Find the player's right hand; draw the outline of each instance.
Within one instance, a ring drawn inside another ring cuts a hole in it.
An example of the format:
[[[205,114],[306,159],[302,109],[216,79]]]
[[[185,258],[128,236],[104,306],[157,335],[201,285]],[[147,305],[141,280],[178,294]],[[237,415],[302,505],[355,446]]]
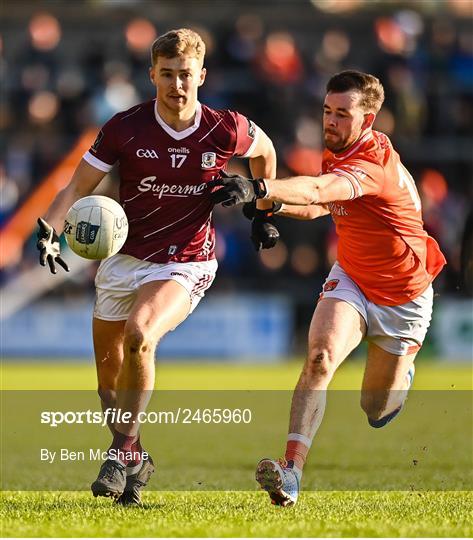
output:
[[[66,262],[60,257],[60,246],[59,237],[53,227],[49,225],[46,221],[41,218],[38,218],[37,222],[39,226],[37,248],[40,252],[39,261],[41,266],[45,266],[47,261],[49,266],[51,273],[56,274],[57,272],[55,263],[59,264],[64,270],[68,272],[69,268]]]
[[[251,234],[250,238],[256,250],[259,251],[262,249],[269,249],[275,246],[280,236],[274,220],[274,214],[272,210],[263,210],[255,209],[254,216],[252,221]]]
[[[208,189],[212,190],[210,196],[213,204],[222,203],[222,206],[229,207],[244,203],[253,202],[260,198],[264,198],[266,194],[266,184],[262,178],[254,179],[246,178],[237,174],[229,174],[222,170],[220,170],[220,177],[207,183]],[[219,188],[216,190],[213,188]]]

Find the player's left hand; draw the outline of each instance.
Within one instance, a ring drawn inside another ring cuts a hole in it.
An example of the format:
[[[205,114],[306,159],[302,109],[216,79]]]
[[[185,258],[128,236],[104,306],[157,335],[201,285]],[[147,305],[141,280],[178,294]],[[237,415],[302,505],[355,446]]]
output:
[[[65,271],[69,272],[69,268],[66,262],[62,258],[60,254],[60,246],[59,237],[54,228],[41,218],[38,218],[37,222],[39,226],[37,237],[38,239],[37,248],[40,252],[40,256],[39,259],[41,266],[45,266],[47,261],[49,266],[51,273],[56,274],[57,270],[56,269],[55,262],[62,267]]]
[[[255,209],[254,217],[252,221],[251,234],[250,238],[256,250],[259,251],[262,249],[269,249],[275,246],[280,236],[274,220],[274,215],[272,210],[263,210]]]
[[[229,175],[224,171],[220,171],[221,176],[219,179],[211,181],[207,184],[210,189],[217,187],[221,188],[211,193],[211,199],[214,204],[222,203],[223,206],[228,207],[244,203],[252,202],[259,198],[263,198],[266,194],[266,190],[263,179],[249,179],[237,174]]]

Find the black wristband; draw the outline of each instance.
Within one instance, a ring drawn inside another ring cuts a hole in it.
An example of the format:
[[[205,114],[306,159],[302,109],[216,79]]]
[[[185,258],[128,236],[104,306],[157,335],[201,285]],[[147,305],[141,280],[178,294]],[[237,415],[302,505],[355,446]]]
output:
[[[255,194],[257,199],[261,199],[264,198],[267,194],[267,187],[264,179],[262,178],[256,178],[258,179],[254,179],[254,184]]]
[[[255,217],[264,218],[270,218],[274,216],[281,208],[282,207],[282,203],[278,202],[273,202],[271,208],[267,209],[255,209]]]
[[[277,214],[281,209],[283,205],[281,202],[273,202],[272,211],[273,214]]]

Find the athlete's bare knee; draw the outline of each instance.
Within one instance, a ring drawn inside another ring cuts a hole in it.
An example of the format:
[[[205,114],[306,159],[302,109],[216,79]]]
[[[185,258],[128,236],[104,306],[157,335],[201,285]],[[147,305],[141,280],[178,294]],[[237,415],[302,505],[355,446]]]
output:
[[[304,370],[309,377],[314,378],[327,378],[332,376],[335,371],[336,367],[335,355],[330,347],[322,345],[320,346],[312,347],[309,351]]]
[[[380,393],[376,392],[363,392],[361,396],[360,403],[361,407],[366,414],[368,418],[374,420],[378,420],[383,417],[385,413],[386,401],[385,396]]]
[[[125,357],[137,358],[150,353],[155,346],[156,341],[155,340],[148,331],[135,325],[125,327],[124,346]]]

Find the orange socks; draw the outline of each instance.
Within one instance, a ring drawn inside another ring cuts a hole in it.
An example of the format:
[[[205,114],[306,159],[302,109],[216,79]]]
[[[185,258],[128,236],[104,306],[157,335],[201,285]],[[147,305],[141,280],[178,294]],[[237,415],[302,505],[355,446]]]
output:
[[[285,455],[285,458],[288,463],[288,466],[296,468],[302,471],[312,442],[308,437],[300,434],[290,433],[288,437]]]

